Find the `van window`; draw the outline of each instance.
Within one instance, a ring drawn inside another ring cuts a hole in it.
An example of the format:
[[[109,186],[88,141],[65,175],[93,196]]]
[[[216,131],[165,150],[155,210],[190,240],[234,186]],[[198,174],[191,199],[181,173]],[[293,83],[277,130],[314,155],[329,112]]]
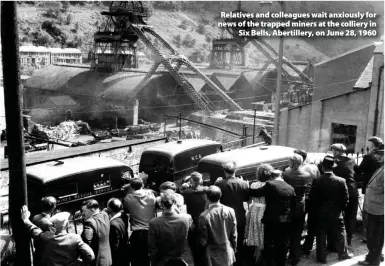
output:
[[[209,176],[211,181],[214,182],[215,182],[218,177],[225,177],[225,174],[222,166],[220,166],[208,163],[202,162],[198,164],[198,172],[199,172],[204,176]]]
[[[140,163],[140,167],[139,172],[143,171],[147,174],[154,172],[164,171],[165,169],[163,168],[168,168],[170,165],[170,159],[168,156],[152,153],[143,153],[141,157]]]
[[[186,151],[176,155],[174,159],[174,166],[175,172],[177,172],[189,169],[197,166],[200,160],[205,156],[213,154],[218,152],[218,146],[216,145],[212,145],[214,146],[210,146],[202,147]]]
[[[100,174],[100,177],[96,178],[94,181],[93,186],[94,190],[98,190],[110,187],[111,186],[110,173],[106,172],[108,173],[104,173]]]

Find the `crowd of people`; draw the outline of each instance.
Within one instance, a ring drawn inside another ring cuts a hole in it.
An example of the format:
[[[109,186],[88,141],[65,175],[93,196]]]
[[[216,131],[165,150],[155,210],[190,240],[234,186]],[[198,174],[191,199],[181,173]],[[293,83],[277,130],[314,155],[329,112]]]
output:
[[[381,139],[373,137],[368,140],[369,153],[365,155],[359,166],[353,160],[345,155],[346,147],[341,144],[332,144],[333,156],[327,154],[319,164],[306,164],[307,152],[296,149],[290,159],[290,166],[284,171],[277,170],[268,164],[259,165],[256,172],[256,181],[251,183],[235,176],[236,166],[233,161],[223,166],[226,174],[209,187],[203,186],[202,173],[193,172],[187,182],[178,189],[173,181],[161,184],[159,194],[144,188],[142,178],[130,179],[131,192],[122,200],[115,198],[109,200],[106,208],[102,210],[95,199],[86,200],[82,205],[83,229],[81,235],[66,232],[70,215],[67,211],[53,214],[56,202],[54,197],[46,197],[41,200],[42,213],[29,220],[30,214],[26,206],[22,208],[21,215],[26,227],[34,240],[35,250],[34,265],[74,265],[78,263],[97,266],[126,265],[139,266],[188,265],[185,261],[186,250],[190,249],[194,265],[218,266],[233,265],[254,265],[281,266],[298,264],[302,256],[309,254],[316,238],[316,260],[327,264],[327,252],[336,252],[340,260],[350,259],[352,255],[348,250],[355,232],[358,207],[358,182],[363,183],[365,240],[369,251],[364,261],[359,262],[360,265],[379,265],[383,259],[382,250],[384,242],[384,146]],[[307,223],[307,235],[302,246],[301,241]]]

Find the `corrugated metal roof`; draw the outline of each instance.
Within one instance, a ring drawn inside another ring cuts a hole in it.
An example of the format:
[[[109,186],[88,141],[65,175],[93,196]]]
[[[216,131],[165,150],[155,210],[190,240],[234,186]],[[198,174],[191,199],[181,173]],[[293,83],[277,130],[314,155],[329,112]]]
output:
[[[368,88],[371,86],[373,70],[373,56],[362,73],[358,80],[354,86],[355,89]]]
[[[216,84],[220,86],[220,88],[226,90],[224,91],[229,91],[230,89],[234,84],[239,77],[225,76],[219,75],[215,73],[211,77],[215,83],[215,79],[221,84]]]
[[[186,78],[189,83],[193,86],[196,91],[200,91],[206,83],[201,78],[193,77],[188,77]]]
[[[119,72],[115,74],[96,72],[85,68],[58,66],[52,65],[34,72],[34,74],[26,81],[25,85],[26,89],[34,89],[60,92],[67,95],[74,96],[82,96],[95,97],[104,94],[104,98],[113,99],[123,99],[120,97],[128,97],[133,96],[134,90],[137,85],[143,78],[145,74],[132,72]]]

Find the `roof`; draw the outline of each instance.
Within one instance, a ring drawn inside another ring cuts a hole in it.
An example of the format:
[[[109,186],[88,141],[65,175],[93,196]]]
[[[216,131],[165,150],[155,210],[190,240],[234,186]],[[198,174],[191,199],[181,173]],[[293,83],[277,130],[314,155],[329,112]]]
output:
[[[123,167],[128,166],[121,162],[113,159],[102,157],[76,157],[78,158],[73,158],[39,164],[27,167],[26,171],[28,178],[40,183],[47,184],[45,183],[51,182],[60,178],[77,174],[96,170],[101,169],[105,169],[117,167]],[[63,161],[63,164],[58,163]]]
[[[73,48],[63,48],[65,49],[59,48],[49,48],[49,51],[52,53],[74,53],[79,54],[77,53],[82,53],[79,49]]]
[[[372,58],[367,65],[363,72],[362,72],[360,77],[354,86],[355,89],[363,88],[367,88],[371,87],[372,78],[373,70],[373,58],[374,60],[373,56]]]
[[[140,89],[138,86],[141,82],[145,76],[144,74],[130,75],[130,76],[123,72],[120,72],[107,78],[103,81],[103,85],[108,88],[101,93],[97,96],[107,99],[116,100],[120,100],[132,98],[136,96]]]
[[[213,79],[214,84],[215,82],[222,90],[229,91],[232,86],[233,86],[235,82],[239,77],[240,76],[227,76],[219,75],[216,73],[214,73],[211,77],[212,81]],[[218,82],[220,83],[218,84],[217,84]]]
[[[20,46],[19,48],[19,52],[49,52],[49,48],[42,46]]]
[[[382,42],[378,42],[380,43],[375,43],[376,45],[376,49],[374,51],[375,54],[379,53],[382,54],[384,53],[384,43]]]
[[[267,161],[272,161],[278,159],[287,159],[293,155],[294,149],[289,147],[279,146],[266,146],[262,147],[252,147],[250,148],[238,149],[206,156],[201,159],[200,163],[202,162],[211,163],[217,165],[222,165],[227,162],[234,161],[238,167],[236,168],[241,168],[258,164],[263,163]]]
[[[200,91],[206,83],[205,82],[205,81],[200,78],[194,77],[188,77],[187,80],[194,88],[196,91]]]
[[[144,153],[151,152],[155,152],[167,154],[171,156],[174,156],[182,151],[188,150],[194,148],[202,147],[210,145],[222,145],[218,142],[212,141],[211,140],[197,139],[185,139],[180,143],[177,141],[161,144],[157,146],[149,148],[144,151]]]
[[[65,96],[53,96],[49,97],[49,101],[50,99],[55,105],[60,106],[70,106],[77,105],[77,103],[69,96],[63,95]]]
[[[28,90],[43,90],[59,92],[71,96],[82,96],[95,97],[104,95],[104,98],[113,99],[123,99],[120,97],[125,97],[124,99],[137,96],[136,85],[143,79],[144,75],[143,73],[130,72],[119,72],[114,74],[92,71],[88,68],[51,65],[45,68],[35,71],[33,75],[26,81],[24,86]]]
[[[375,44],[373,43],[371,44],[365,45],[360,47],[346,52],[336,56],[320,62],[315,64],[314,66],[316,67],[324,64],[329,62],[340,58],[354,53],[361,50],[371,47],[375,47]]]
[[[343,54],[315,65],[315,72],[313,94],[313,101],[320,100],[322,99],[344,94],[353,91],[353,88],[357,82],[373,56],[373,53],[376,48],[374,44],[370,44]]]

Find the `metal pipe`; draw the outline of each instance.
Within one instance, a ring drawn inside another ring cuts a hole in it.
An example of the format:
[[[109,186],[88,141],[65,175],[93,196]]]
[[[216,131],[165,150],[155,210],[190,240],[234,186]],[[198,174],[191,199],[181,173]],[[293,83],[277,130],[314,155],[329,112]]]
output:
[[[28,138],[34,140],[42,141],[58,145],[67,147],[71,147],[71,145],[69,145],[53,141],[45,139],[35,137],[29,136],[25,136],[25,138]]]
[[[275,101],[275,109],[274,130],[274,144],[278,146],[279,138],[279,128],[280,108],[280,97],[281,93],[282,75],[282,70],[283,52],[284,40],[283,36],[280,36],[279,53],[278,63],[277,68],[277,85]],[[285,6],[283,1],[280,1],[282,12],[285,12]]]
[[[181,135],[182,121],[181,123],[182,119],[182,115],[183,114],[179,113],[179,139],[181,139]]]
[[[253,128],[253,145],[255,142],[255,133],[256,119],[256,113],[257,109],[255,107],[254,111],[254,115]]]
[[[378,105],[379,104],[380,90],[381,85],[382,77],[384,66],[381,66],[379,70],[378,82],[377,89],[376,106],[374,119],[374,123],[373,136],[376,136],[377,132],[377,128],[379,112]]]
[[[7,135],[7,143],[9,151],[9,210],[13,236],[16,246],[15,265],[26,266],[31,266],[30,239],[21,217],[21,209],[23,205],[27,205],[27,186],[24,147],[22,111],[22,104],[21,100],[22,90],[22,84],[20,80],[19,40],[16,2],[7,2],[1,1],[1,39],[3,64],[4,96],[5,111]]]

